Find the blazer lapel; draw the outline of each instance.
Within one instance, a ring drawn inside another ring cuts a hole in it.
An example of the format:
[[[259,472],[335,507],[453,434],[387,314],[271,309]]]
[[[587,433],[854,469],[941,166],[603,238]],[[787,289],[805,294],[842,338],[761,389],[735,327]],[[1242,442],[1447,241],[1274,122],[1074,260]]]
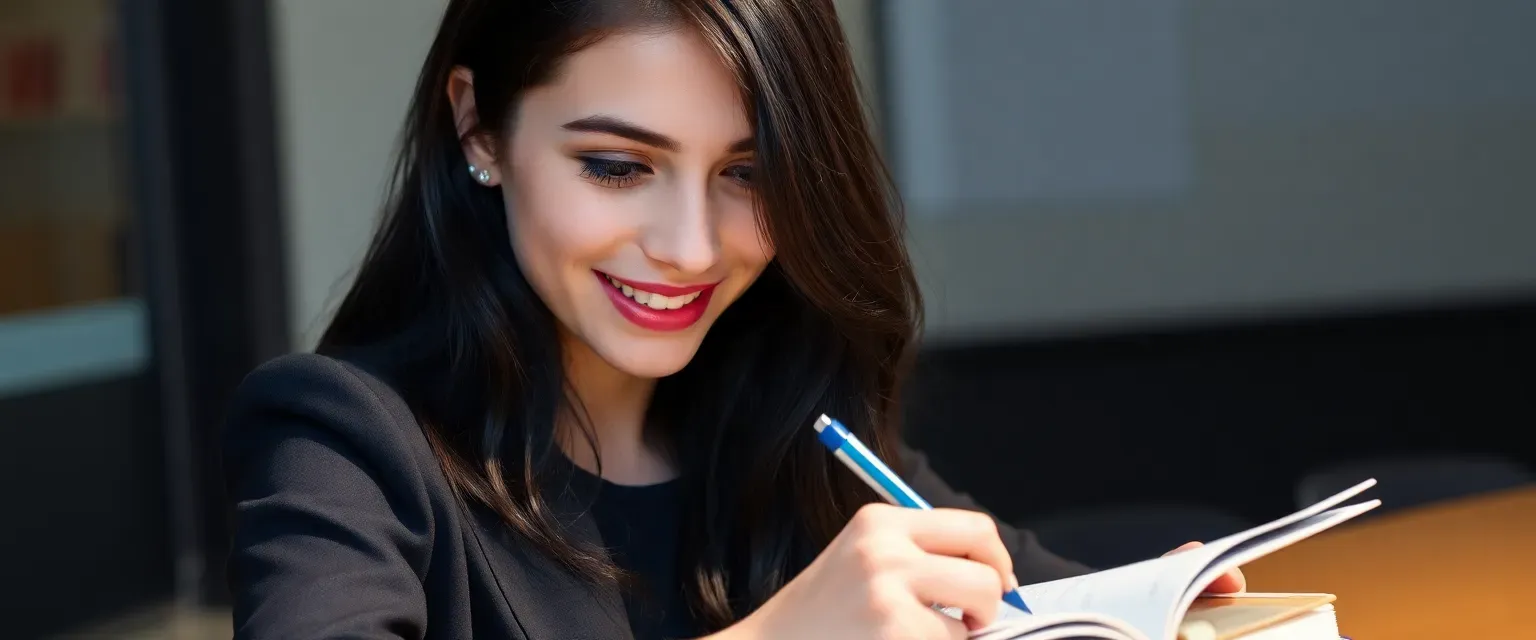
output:
[[[475,516],[485,552],[507,605],[529,640],[633,640],[622,596],[616,585],[593,585],[516,536],[496,517],[483,509],[475,509]],[[551,497],[551,505],[567,521],[575,520],[566,533],[579,541],[601,545],[601,536],[592,517],[584,512],[582,503],[569,489]]]

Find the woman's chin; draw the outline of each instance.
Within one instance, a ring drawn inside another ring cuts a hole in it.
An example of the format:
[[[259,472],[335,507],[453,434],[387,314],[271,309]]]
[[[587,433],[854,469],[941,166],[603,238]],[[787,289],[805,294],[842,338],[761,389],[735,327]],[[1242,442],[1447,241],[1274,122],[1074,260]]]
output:
[[[691,361],[699,346],[698,341],[685,338],[680,335],[670,339],[665,338],[644,340],[624,339],[596,350],[611,366],[629,375],[639,378],[663,378],[679,372]]]

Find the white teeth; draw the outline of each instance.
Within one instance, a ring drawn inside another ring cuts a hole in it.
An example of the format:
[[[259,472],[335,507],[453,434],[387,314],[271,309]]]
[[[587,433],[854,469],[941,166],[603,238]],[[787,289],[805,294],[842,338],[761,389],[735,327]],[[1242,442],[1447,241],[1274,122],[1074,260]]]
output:
[[[618,281],[611,277],[607,277],[610,284],[627,296],[639,303],[655,310],[668,310],[677,309],[692,302],[700,297],[701,292],[695,292],[680,296],[666,296],[633,288]]]

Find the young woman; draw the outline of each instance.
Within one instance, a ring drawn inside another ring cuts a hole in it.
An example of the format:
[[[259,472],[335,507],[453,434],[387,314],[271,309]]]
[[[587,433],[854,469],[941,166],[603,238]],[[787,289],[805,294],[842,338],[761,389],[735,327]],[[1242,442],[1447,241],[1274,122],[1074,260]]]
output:
[[[284,356],[250,375],[232,409],[225,461],[236,520],[231,571],[239,638],[521,638],[955,638],[995,617],[1004,588],[1087,571],[1040,548],[1029,533],[998,524],[898,444],[897,400],[918,328],[919,299],[886,175],[866,127],[843,35],[830,0],[452,0],[419,78],[386,218],[316,354]],[[810,424],[823,411],[841,420],[941,509],[926,513],[885,506],[816,442]],[[964,623],[933,610],[934,602],[964,609]],[[1235,575],[1213,588],[1241,588]]]

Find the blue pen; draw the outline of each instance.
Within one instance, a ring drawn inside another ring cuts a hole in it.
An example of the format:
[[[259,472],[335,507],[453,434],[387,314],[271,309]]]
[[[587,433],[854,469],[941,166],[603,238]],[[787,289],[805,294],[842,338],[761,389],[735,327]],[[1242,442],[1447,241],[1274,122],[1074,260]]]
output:
[[[888,502],[903,507],[931,510],[932,506],[917,494],[872,452],[840,423],[823,414],[814,424],[819,440],[841,461]],[[1032,613],[1017,591],[1011,589],[1002,594],[1004,602],[1026,613]]]

